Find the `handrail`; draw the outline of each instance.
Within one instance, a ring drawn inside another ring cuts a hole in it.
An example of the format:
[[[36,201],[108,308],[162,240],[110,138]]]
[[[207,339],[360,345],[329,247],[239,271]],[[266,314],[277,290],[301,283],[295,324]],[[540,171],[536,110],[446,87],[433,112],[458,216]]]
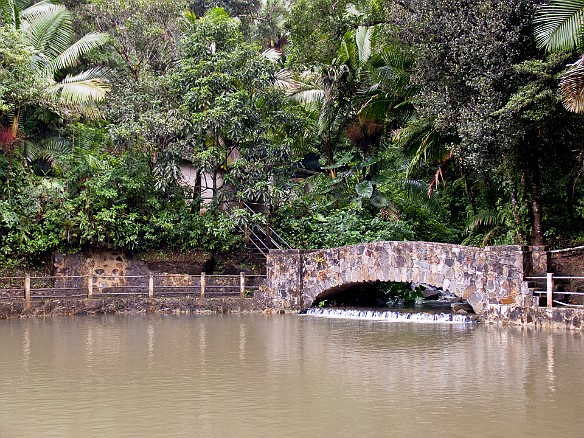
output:
[[[545,277],[539,276],[524,277],[525,280],[546,280],[546,291],[534,290],[533,293],[540,294],[546,293],[547,308],[553,307],[553,302],[558,303],[558,301],[553,299],[553,294],[555,293],[569,295],[584,295],[584,292],[568,291],[554,291],[555,283],[556,280],[565,280],[580,279],[584,279],[584,277],[578,276],[555,276],[554,273],[547,273]]]
[[[12,284],[7,287],[0,286],[0,300],[24,299],[28,304],[33,299],[40,299],[75,298],[90,299],[95,296],[146,295],[150,297],[182,294],[195,295],[199,294],[203,299],[208,294],[214,297],[238,295],[242,298],[250,296],[252,292],[259,289],[267,276],[255,274],[246,275],[243,271],[238,275],[207,275],[203,272],[199,275],[181,274],[117,275],[97,275],[92,273],[84,276],[60,276],[32,277],[28,274],[17,278],[23,280],[19,288]],[[187,277],[187,284],[164,284],[164,280],[183,277]],[[67,280],[86,279],[82,282],[76,281],[72,283],[65,282],[60,286],[55,286],[55,282],[46,280]],[[34,282],[31,286],[31,279],[42,280],[54,286],[45,287],[43,283]],[[0,281],[8,279],[14,279],[14,277],[0,277]],[[102,282],[108,279],[113,281]],[[160,280],[155,282],[155,278]]]
[[[573,251],[583,250],[584,248],[584,246],[576,246],[578,247],[568,248],[559,249],[548,251],[551,253],[561,253]]]
[[[258,230],[264,236],[265,240],[266,241],[262,240],[262,242],[268,250],[269,252],[269,247],[267,243],[266,242],[269,238],[271,242],[276,248],[277,249],[281,250],[283,248],[270,236],[268,236],[268,234],[263,228],[256,224],[252,224],[252,229],[254,228]],[[265,226],[270,229],[270,233],[273,231],[269,225]],[[261,237],[258,236],[254,234],[257,238],[261,240]]]
[[[263,252],[265,251],[259,246],[255,240],[251,239],[250,238],[250,242],[255,246],[257,250],[261,252],[261,253],[264,257],[267,256],[267,252]],[[269,251],[269,249],[267,246],[259,236],[257,236],[253,230],[253,229],[248,228],[251,233],[256,237],[259,242],[263,244],[264,248],[265,249]]]
[[[265,230],[257,224],[253,223],[252,226],[257,227],[266,238],[267,240],[268,236],[272,242],[279,250],[286,249],[292,249],[291,245],[281,236],[268,224],[266,225],[269,230],[270,237],[267,235]],[[253,214],[257,213],[245,202],[243,200],[241,203],[247,210]],[[274,239],[270,236],[276,236],[276,239]],[[261,204],[255,204],[258,205],[263,205]]]
[[[283,243],[287,250],[288,249],[292,249],[291,245],[274,230],[270,227],[270,233],[274,235],[280,239],[281,243]]]

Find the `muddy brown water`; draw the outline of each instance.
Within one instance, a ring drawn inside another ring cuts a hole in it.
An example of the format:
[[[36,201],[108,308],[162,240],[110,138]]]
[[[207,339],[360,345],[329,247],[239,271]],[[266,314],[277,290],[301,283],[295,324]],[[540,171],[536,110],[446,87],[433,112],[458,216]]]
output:
[[[329,319],[298,315],[254,315],[126,316],[42,318],[0,320],[0,437],[469,437],[584,437],[584,336],[578,332],[552,332],[470,324],[418,324],[380,321]]]

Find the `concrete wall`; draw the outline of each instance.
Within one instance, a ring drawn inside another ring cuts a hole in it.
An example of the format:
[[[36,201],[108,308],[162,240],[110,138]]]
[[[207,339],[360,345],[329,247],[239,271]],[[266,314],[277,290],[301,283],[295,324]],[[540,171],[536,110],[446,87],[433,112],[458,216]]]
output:
[[[375,242],[317,251],[270,251],[267,264],[266,299],[272,306],[296,309],[308,308],[318,299],[328,295],[345,286],[357,283],[383,281],[424,283],[444,289],[468,301],[479,314],[489,304],[502,304],[533,305],[533,299],[523,280],[525,272],[530,272],[534,264],[527,246],[502,246],[481,248],[429,242]],[[535,264],[540,265],[539,259]]]

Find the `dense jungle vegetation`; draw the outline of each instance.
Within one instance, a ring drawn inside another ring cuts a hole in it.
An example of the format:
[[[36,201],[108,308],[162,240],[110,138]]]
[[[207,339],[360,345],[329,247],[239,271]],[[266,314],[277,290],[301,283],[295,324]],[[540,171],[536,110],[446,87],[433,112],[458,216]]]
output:
[[[530,0],[189,0],[68,0],[34,3],[23,0],[0,0],[0,265],[11,266],[37,263],[54,251],[72,252],[94,247],[131,250],[222,251],[243,244],[236,227],[251,221],[268,221],[297,248],[315,248],[377,240],[423,240],[472,244],[525,244],[563,246],[584,241],[584,126],[582,112],[581,18],[584,1],[556,0],[546,7]],[[240,201],[265,204],[270,215],[251,214],[235,205]],[[205,184],[184,185],[181,167],[190,166],[196,180]],[[212,202],[202,205],[201,192],[212,195]]]

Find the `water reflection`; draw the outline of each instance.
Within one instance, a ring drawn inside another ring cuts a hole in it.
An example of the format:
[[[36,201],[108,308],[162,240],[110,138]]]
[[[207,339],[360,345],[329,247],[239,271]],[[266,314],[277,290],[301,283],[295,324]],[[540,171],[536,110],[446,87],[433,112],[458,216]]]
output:
[[[548,386],[551,392],[555,392],[554,360],[553,339],[551,335],[548,335],[547,340],[547,374]]]
[[[481,436],[580,436],[584,421],[580,416],[581,397],[579,385],[583,378],[584,345],[581,333],[549,333],[530,330],[472,325],[419,325],[361,321],[329,320],[296,316],[241,315],[184,317],[166,316],[41,319],[0,321],[0,436],[119,437],[184,435],[212,437],[307,436],[373,437],[378,436],[467,436],[469,430],[480,430]]]
[[[151,321],[148,324],[148,361],[149,367],[151,367],[153,363],[154,355],[154,343],[155,339],[154,334],[154,326]]]
[[[30,345],[31,341],[30,336],[30,327],[28,323],[25,323],[24,328],[22,348],[23,362],[23,368],[26,373],[29,369],[30,353]]]

